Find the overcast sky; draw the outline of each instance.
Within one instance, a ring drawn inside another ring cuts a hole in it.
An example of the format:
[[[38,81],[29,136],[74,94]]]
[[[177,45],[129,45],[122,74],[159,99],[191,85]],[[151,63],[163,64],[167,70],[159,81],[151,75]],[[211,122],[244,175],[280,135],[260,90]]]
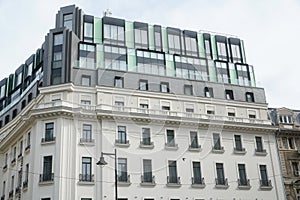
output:
[[[130,21],[140,21],[165,26],[169,26],[196,31],[204,30],[235,35],[244,40],[246,52],[247,62],[254,66],[258,86],[265,88],[268,103],[270,107],[286,107],[300,110],[300,106],[297,99],[300,99],[300,91],[296,87],[300,70],[300,66],[297,62],[300,51],[296,46],[300,46],[300,24],[300,1],[296,0],[202,0],[191,0],[187,1],[171,0],[81,0],[70,1],[66,0],[29,0],[25,1],[7,0],[0,0],[0,28],[1,32],[0,43],[0,80],[9,75],[40,47],[49,29],[54,28],[55,16],[60,7],[74,4],[78,6],[87,14],[102,17],[103,11],[109,8],[112,12],[112,16],[123,18]]]

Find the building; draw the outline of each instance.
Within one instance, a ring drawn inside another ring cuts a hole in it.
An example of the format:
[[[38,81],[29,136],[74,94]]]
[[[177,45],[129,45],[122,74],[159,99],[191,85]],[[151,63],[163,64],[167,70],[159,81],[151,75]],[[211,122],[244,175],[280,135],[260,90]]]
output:
[[[0,82],[1,91],[0,134],[0,165],[3,169],[0,173],[2,199],[23,199],[62,200],[114,199],[114,156],[105,156],[107,166],[96,166],[102,153],[112,153],[117,149],[118,191],[119,200],[132,199],[154,200],[213,199],[284,199],[285,197],[274,133],[276,129],[268,118],[268,111],[264,89],[256,87],[253,67],[247,64],[243,41],[235,37],[222,35],[184,30],[139,22],[131,22],[107,16],[100,18],[84,14],[81,9],[74,6],[60,8],[56,16],[56,27],[47,34],[43,46],[11,75]]]
[[[300,178],[299,174],[300,150],[300,111],[296,110],[293,110],[285,108],[279,108],[275,109],[270,107],[269,112],[273,123],[278,129],[276,133],[278,147],[281,164],[284,183],[286,194],[288,200],[300,199]]]

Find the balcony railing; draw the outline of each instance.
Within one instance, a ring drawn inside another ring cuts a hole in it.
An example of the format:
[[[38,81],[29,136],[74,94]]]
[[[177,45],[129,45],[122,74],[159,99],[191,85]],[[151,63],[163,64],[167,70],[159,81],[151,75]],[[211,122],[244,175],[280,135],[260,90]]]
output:
[[[225,151],[223,146],[213,146],[212,148],[212,152],[219,153],[224,153]]]
[[[228,183],[228,179],[226,178],[217,178],[215,179],[216,185],[216,187],[219,188],[228,188],[229,187]]]
[[[181,118],[189,118],[197,120],[200,119],[206,120],[221,121],[226,121],[240,123],[252,123],[266,125],[271,125],[271,124],[270,120],[253,119],[245,118],[233,117],[217,115],[202,114],[196,113],[184,112],[170,111],[150,109],[146,109],[146,114],[152,115],[154,117],[155,115],[160,116],[162,115],[165,116]],[[99,104],[101,105],[93,106],[89,106],[89,109],[86,111],[95,110],[99,112],[99,113],[103,112],[111,114],[111,112],[115,111],[120,112],[124,112],[124,114],[132,113],[133,114],[145,114],[145,109],[141,108],[129,107],[122,107],[122,110],[118,107],[111,105],[103,104]],[[38,109],[48,108],[63,107],[69,107],[76,110],[77,109],[81,109],[85,110],[85,109],[84,105],[71,103],[71,102],[64,101],[58,100],[60,101],[46,102],[48,103],[39,104],[37,108]]]
[[[238,147],[239,148],[235,147],[234,150],[235,153],[245,153],[246,152],[245,148],[241,147],[242,148]]]
[[[205,185],[204,177],[192,177],[192,185]]]
[[[251,188],[250,184],[250,180],[248,179],[238,179],[238,187],[241,189],[250,189]]]
[[[94,175],[92,174],[79,174],[79,181],[82,182],[94,182]]]
[[[95,143],[95,139],[89,138],[80,138],[80,143]]]
[[[150,141],[140,141],[140,147],[145,148],[153,148],[154,147],[154,143]]]
[[[23,189],[28,188],[28,180],[25,180],[23,183]]]
[[[181,185],[181,182],[180,177],[174,176],[167,176],[167,184],[170,185]]]
[[[147,176],[141,175],[141,184],[144,185],[155,185],[155,176]]]
[[[189,146],[189,150],[192,151],[200,151],[201,149],[201,145],[197,144],[190,144]]]
[[[124,174],[120,175],[118,175],[118,182],[119,184],[128,185],[130,184],[130,175]]]
[[[254,154],[263,156],[267,155],[266,149],[257,149],[256,147],[255,152],[256,153]]]
[[[125,147],[129,146],[129,140],[116,139],[115,142],[116,145],[121,146],[127,146]]]
[[[170,149],[177,149],[178,148],[178,144],[173,142],[168,142],[170,143],[165,143],[165,148]]]
[[[51,173],[47,174],[40,174],[39,181],[40,183],[47,182],[53,182],[54,180],[54,173]]]
[[[55,142],[56,138],[54,135],[53,137],[43,138],[41,140],[42,143],[48,143]]]
[[[271,180],[260,180],[260,188],[263,189],[272,189],[272,185]]]

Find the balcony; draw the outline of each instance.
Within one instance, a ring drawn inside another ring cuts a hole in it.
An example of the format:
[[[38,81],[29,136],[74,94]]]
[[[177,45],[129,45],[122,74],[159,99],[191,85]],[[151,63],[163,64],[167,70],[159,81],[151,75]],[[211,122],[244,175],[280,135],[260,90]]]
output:
[[[28,180],[25,180],[23,183],[23,190],[26,190],[28,187]]]
[[[249,179],[238,179],[238,188],[241,189],[246,189],[246,190],[251,188],[250,181]]]
[[[140,145],[139,146],[140,148],[144,148],[153,149],[154,147],[154,143],[150,141],[140,141]]]
[[[125,174],[118,175],[118,185],[123,186],[129,186],[131,184],[130,179],[130,175],[127,175],[127,173],[123,173]]]
[[[204,177],[200,178],[202,177],[192,177],[192,187],[195,188],[204,188],[205,186],[205,184]]]
[[[191,144],[190,143],[189,148],[188,150],[193,152],[197,152],[201,151],[201,145],[197,144]]]
[[[155,176],[147,176],[141,175],[141,184],[139,185],[144,186],[154,186],[156,185],[155,180]]]
[[[167,186],[172,187],[179,187],[181,186],[181,182],[180,177],[174,176],[167,176]]]
[[[40,174],[39,180],[39,184],[53,184],[54,182],[54,173],[50,173],[48,174]]]
[[[234,154],[246,154],[246,152],[245,148],[239,148],[235,147],[234,150]]]
[[[31,145],[27,145],[25,148],[25,153],[28,153],[30,150]]]
[[[222,146],[213,146],[212,148],[212,152],[215,153],[220,153],[221,154],[225,152],[224,147]]]
[[[271,180],[260,180],[260,189],[263,190],[271,190],[273,187],[271,183]]]
[[[95,139],[89,138],[80,138],[80,144],[93,145],[95,144]]]
[[[92,174],[79,174],[79,184],[94,184],[94,175]]]
[[[266,149],[257,149],[256,147],[255,151],[255,155],[260,156],[266,156],[267,154]]]
[[[119,147],[129,147],[130,146],[129,141],[130,140],[126,140],[116,139],[115,141],[115,145]]]
[[[177,150],[178,148],[178,144],[177,144],[173,142],[168,142],[170,143],[165,143],[165,149],[168,150]]]
[[[215,187],[219,189],[227,189],[229,187],[228,183],[228,179],[227,178],[223,179],[225,178],[216,178],[215,180],[216,184]]]
[[[54,135],[53,137],[43,138],[41,140],[41,144],[54,144],[56,140],[56,138]]]

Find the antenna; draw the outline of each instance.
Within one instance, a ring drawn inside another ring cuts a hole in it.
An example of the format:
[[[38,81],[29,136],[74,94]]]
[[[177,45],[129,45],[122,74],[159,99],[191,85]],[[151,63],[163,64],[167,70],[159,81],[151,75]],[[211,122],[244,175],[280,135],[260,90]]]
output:
[[[106,9],[103,13],[104,16],[111,16],[112,14],[112,12],[108,9]]]

